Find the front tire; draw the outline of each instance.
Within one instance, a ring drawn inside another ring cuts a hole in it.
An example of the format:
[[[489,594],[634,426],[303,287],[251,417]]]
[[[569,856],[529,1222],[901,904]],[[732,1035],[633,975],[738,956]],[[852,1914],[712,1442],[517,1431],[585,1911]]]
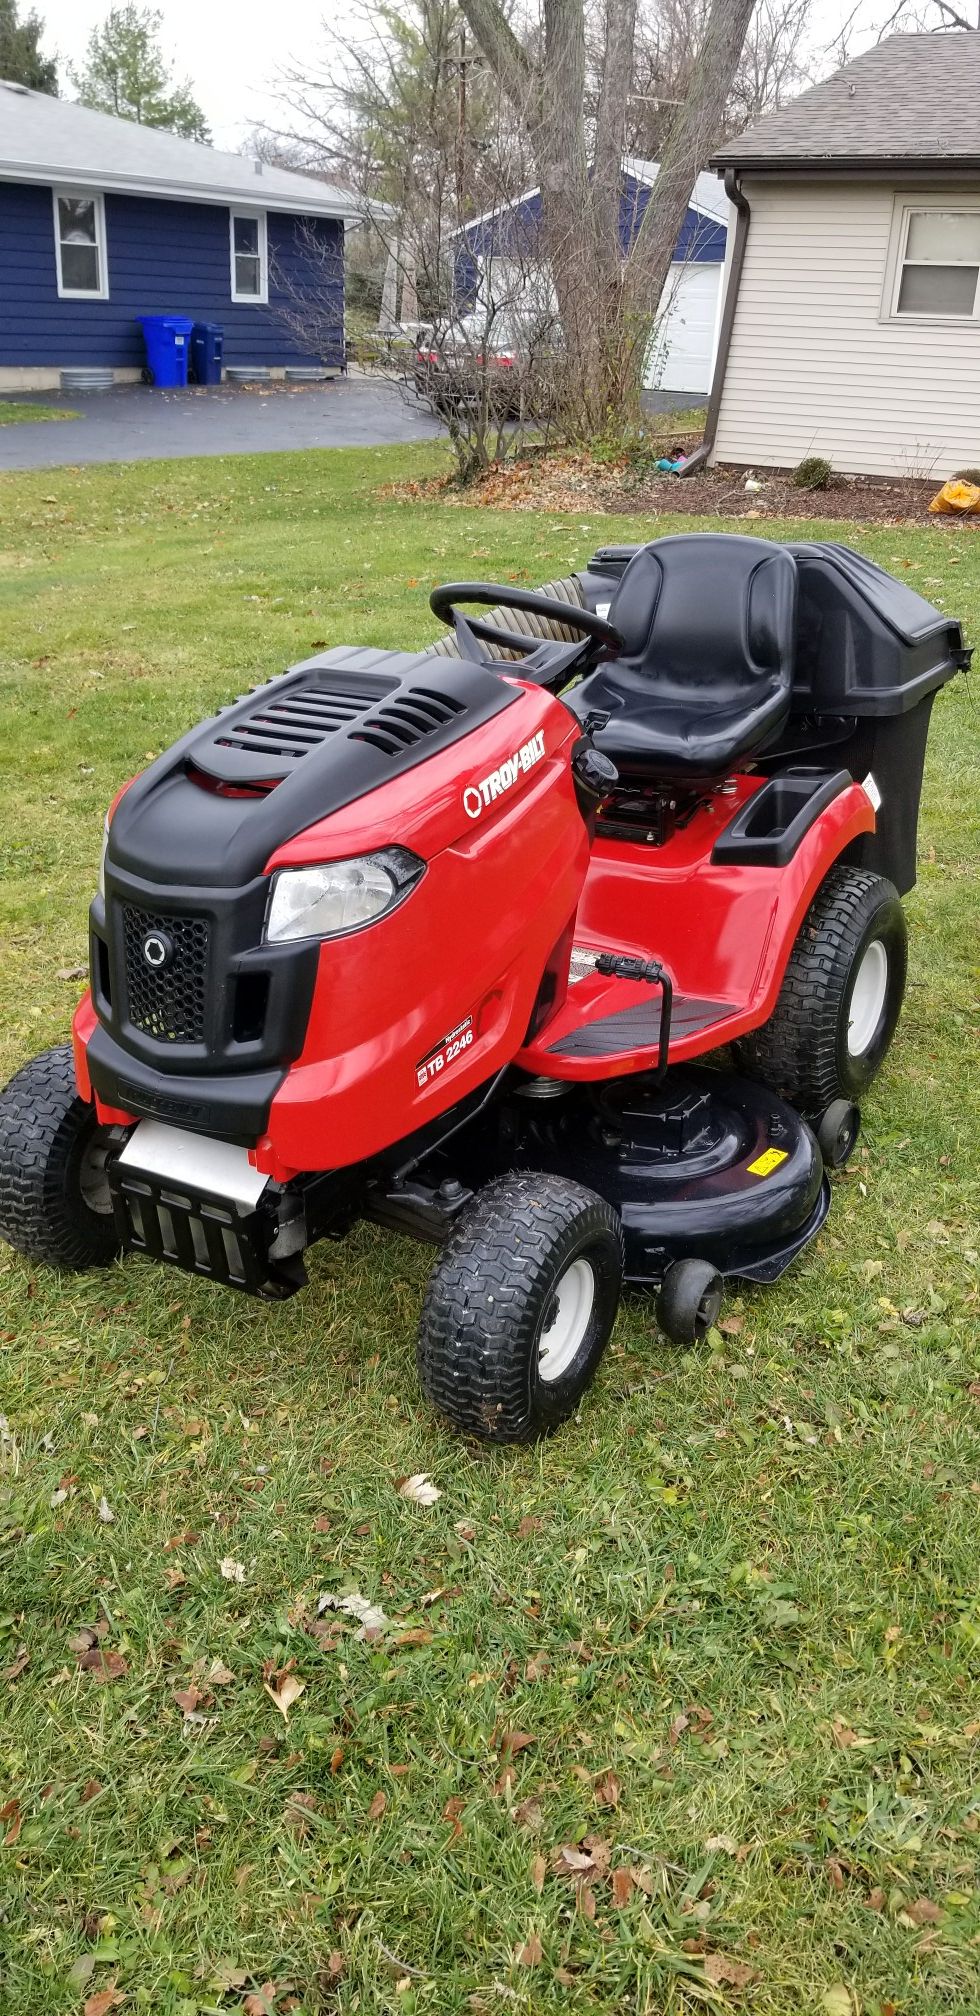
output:
[[[740,1067],[806,1112],[820,1113],[837,1099],[856,1104],[879,1071],[892,1041],[903,1002],[907,967],[907,932],[901,902],[891,881],[870,872],[837,866],[822,883],[794,943],[774,1013],[766,1024],[740,1040],[736,1048]]]
[[[74,1272],[110,1264],[120,1250],[105,1173],[106,1135],[97,1123],[94,1108],[78,1095],[70,1045],[49,1049],[23,1067],[0,1094],[0,1237],[29,1259]]]
[[[458,1221],[432,1274],[424,1303],[418,1342],[418,1371],[425,1395],[455,1427],[488,1442],[525,1443],[549,1432],[572,1414],[594,1376],[615,1321],[622,1286],[623,1242],[620,1217],[608,1203],[583,1186],[550,1174],[520,1174],[489,1183]]]

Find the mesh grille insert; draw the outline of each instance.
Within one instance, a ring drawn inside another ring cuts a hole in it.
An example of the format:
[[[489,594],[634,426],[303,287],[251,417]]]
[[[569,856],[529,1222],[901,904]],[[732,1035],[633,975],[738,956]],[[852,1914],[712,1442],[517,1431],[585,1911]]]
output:
[[[129,1018],[144,1033],[163,1043],[198,1043],[204,1041],[209,945],[209,923],[204,917],[152,914],[130,904],[122,905],[126,978]],[[148,935],[157,932],[172,949],[167,964],[155,968],[146,961],[143,948]]]

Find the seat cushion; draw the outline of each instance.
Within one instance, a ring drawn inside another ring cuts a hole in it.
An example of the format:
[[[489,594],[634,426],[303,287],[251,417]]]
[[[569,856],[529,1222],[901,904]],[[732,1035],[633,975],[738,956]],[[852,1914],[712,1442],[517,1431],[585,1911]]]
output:
[[[609,724],[596,735],[598,746],[623,768],[652,777],[706,779],[719,777],[776,737],[788,718],[795,659],[797,596],[796,563],[787,549],[767,541],[730,534],[681,534],[642,547],[628,565],[610,610],[610,620],[625,639],[622,656],[606,662],[566,698],[581,720],[591,712],[609,713]]]

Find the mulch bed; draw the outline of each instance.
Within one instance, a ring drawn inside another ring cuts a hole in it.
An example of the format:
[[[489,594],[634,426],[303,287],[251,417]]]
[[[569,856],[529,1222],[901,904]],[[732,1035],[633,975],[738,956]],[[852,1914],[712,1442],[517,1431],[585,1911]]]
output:
[[[530,453],[517,463],[493,467],[485,476],[462,488],[451,477],[388,487],[400,496],[437,498],[447,504],[514,510],[659,515],[685,514],[753,519],[806,518],[892,524],[932,522],[940,526],[963,522],[975,528],[980,519],[929,518],[927,507],[943,480],[893,479],[859,476],[834,476],[823,490],[797,488],[788,472],[754,471],[751,479],[762,484],[761,490],[746,491],[747,470],[717,465],[688,479],[636,470],[634,465],[601,463],[585,455]]]

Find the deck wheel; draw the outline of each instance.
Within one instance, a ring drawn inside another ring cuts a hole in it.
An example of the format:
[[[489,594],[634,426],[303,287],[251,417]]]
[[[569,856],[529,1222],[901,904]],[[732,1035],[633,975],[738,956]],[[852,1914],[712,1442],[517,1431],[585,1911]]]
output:
[[[860,1131],[860,1113],[857,1107],[843,1098],[831,1102],[814,1128],[825,1166],[834,1169],[844,1168],[852,1153]]]
[[[667,1269],[657,1299],[656,1310],[659,1327],[674,1345],[686,1347],[701,1341],[717,1320],[722,1305],[724,1289],[722,1276],[711,1262],[695,1258],[686,1258],[674,1262]]]

